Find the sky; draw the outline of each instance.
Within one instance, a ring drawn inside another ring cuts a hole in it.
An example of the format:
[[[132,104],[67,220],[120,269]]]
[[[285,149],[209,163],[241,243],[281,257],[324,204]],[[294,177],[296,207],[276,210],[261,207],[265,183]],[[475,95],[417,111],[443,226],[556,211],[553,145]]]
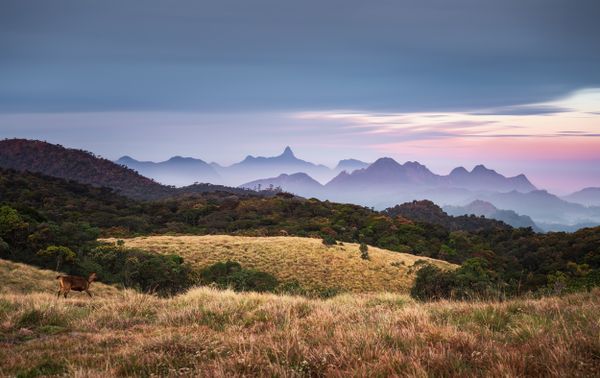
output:
[[[163,160],[177,154],[225,164],[236,162],[248,155],[276,155],[289,144],[300,158],[334,166],[339,159],[351,157],[369,161],[388,155],[401,162],[417,160],[443,175],[456,166],[470,167],[482,163],[506,175],[525,173],[535,185],[560,193],[600,184],[600,4],[597,0],[373,0],[305,0],[296,2],[280,0],[159,1],[155,0],[0,0],[0,138],[20,137],[37,139],[85,149],[114,160],[124,154],[146,160]]]

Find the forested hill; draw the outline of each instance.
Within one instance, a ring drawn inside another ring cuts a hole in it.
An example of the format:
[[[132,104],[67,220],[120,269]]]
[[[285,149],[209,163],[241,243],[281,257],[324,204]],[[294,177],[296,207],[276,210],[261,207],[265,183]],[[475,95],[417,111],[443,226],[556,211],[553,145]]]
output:
[[[48,176],[56,177],[98,187],[112,188],[116,192],[131,198],[146,200],[160,199],[183,194],[223,191],[238,194],[242,194],[248,190],[208,184],[197,184],[181,188],[176,188],[163,185],[139,174],[133,170],[83,150],[69,149],[62,146],[40,141],[21,139],[8,139],[0,141],[0,168],[41,173]]]
[[[391,208],[386,209],[383,213],[393,217],[399,216],[410,219],[414,221],[439,225],[451,231],[456,231],[460,230],[469,231],[479,231],[487,229],[510,229],[510,226],[501,221],[479,217],[472,215],[450,216],[439,207],[432,202],[427,200],[415,201],[397,205]]]

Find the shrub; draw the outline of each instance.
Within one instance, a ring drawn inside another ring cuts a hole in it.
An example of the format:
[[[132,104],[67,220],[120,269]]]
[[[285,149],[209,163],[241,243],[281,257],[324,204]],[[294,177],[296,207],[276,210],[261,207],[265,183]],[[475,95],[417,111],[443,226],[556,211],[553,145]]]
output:
[[[420,300],[434,300],[451,297],[452,289],[454,283],[454,278],[452,273],[443,270],[431,264],[423,264],[421,268],[417,271],[415,280],[411,292],[411,296]]]
[[[422,267],[417,272],[415,281],[411,290],[411,296],[421,300],[434,300],[446,298],[463,299],[482,299],[496,297],[500,294],[498,290],[500,283],[488,266],[487,262],[479,258],[473,258],[465,261],[461,267],[453,271],[446,271],[427,263],[418,264]]]
[[[204,269],[200,273],[200,281],[204,284],[209,284],[213,283],[222,288],[230,288],[236,291],[243,291],[272,292],[277,288],[278,282],[274,276],[268,273],[250,269],[244,269],[239,263],[231,261],[225,262],[218,262]]]
[[[365,260],[368,260],[369,258],[368,248],[367,244],[363,243],[361,243],[359,249],[360,253],[360,257]]]
[[[336,239],[332,236],[328,234],[324,234],[322,237],[322,243],[327,246],[334,245],[336,245],[337,244]]]

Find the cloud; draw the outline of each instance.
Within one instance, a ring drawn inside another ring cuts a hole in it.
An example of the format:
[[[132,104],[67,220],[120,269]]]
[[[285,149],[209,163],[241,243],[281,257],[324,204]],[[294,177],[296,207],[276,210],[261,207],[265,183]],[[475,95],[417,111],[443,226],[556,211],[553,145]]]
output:
[[[110,0],[86,2],[67,0],[3,0],[0,18],[0,112],[148,111],[200,111],[204,112],[299,111],[310,109],[366,109],[370,112],[419,112],[464,111],[476,109],[512,107],[524,104],[546,102],[583,87],[600,86],[600,49],[596,49],[600,26],[600,3],[596,0],[500,1],[454,0],[449,7],[446,0],[419,1],[309,0],[290,2],[271,0],[178,1],[176,6],[161,0]],[[512,109],[521,113],[535,110]]]
[[[573,111],[573,109],[552,105],[520,105],[516,106],[511,106],[480,110],[468,113],[475,115],[520,115],[518,116],[527,115],[548,115]]]

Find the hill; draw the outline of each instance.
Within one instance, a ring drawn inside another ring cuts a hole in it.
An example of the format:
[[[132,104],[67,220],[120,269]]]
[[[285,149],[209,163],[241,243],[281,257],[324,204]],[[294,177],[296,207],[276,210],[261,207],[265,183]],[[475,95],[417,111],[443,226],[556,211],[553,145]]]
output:
[[[276,177],[252,181],[241,185],[240,187],[257,191],[264,190],[268,190],[274,188],[285,188],[285,191],[307,197],[320,197],[323,191],[323,186],[318,182],[305,173],[295,173],[290,175],[286,174],[282,174]]]
[[[449,215],[431,201],[424,200],[422,201],[415,201],[394,206],[385,210],[384,213],[392,217],[398,217],[398,216],[420,222],[439,225],[449,230],[454,231],[459,230],[474,231],[500,229],[505,230],[511,228],[503,222],[492,219],[488,219],[460,214],[455,214],[456,216]]]
[[[197,288],[176,297],[164,298],[122,290],[111,296],[89,298],[74,296],[66,300],[57,300],[53,294],[16,292],[0,294],[0,376],[205,376],[474,376],[549,376],[592,377],[600,374],[597,314],[600,310],[600,294],[599,290],[556,298],[510,300],[503,302],[442,302],[422,304],[400,294],[345,294],[326,300],[252,293],[236,293],[205,288]]]
[[[517,228],[526,227],[530,227],[537,232],[541,232],[542,231],[533,221],[529,216],[520,215],[511,210],[501,210],[497,208],[491,203],[479,200],[476,200],[465,206],[446,206],[442,209],[450,215],[455,216],[468,215],[472,214],[478,216],[484,216],[487,218],[498,220]]]
[[[242,266],[270,273],[283,282],[298,281],[302,287],[313,290],[322,289],[340,289],[344,291],[363,292],[386,291],[408,293],[414,278],[414,269],[410,269],[419,259],[447,269],[456,266],[446,262],[403,253],[394,252],[374,247],[369,248],[369,260],[360,259],[359,244],[347,243],[343,245],[325,246],[320,239],[292,237],[246,237],[219,235],[206,236],[153,236],[125,239],[125,246],[166,254],[177,254],[197,268],[203,268],[215,263],[229,260],[239,262]]]
[[[8,139],[0,141],[0,168],[41,173],[48,176],[60,178],[94,186],[109,188],[120,194],[132,198],[145,200],[160,199],[180,195],[220,191],[238,194],[244,194],[245,190],[217,185],[205,184],[192,185],[182,188],[175,188],[163,185],[139,174],[133,170],[100,157],[86,151],[66,148],[62,146],[40,141],[21,139]]]
[[[202,160],[194,158],[175,156],[166,161],[161,162],[141,161],[136,160],[128,156],[124,156],[116,161],[117,164],[125,166],[134,170],[145,176],[153,179],[160,183],[167,185],[182,186],[186,186],[191,185],[197,182],[208,183],[216,183],[220,182],[220,177],[213,166],[210,165]]]
[[[563,197],[564,200],[575,203],[581,204],[587,206],[600,206],[600,188],[592,187],[588,187]]]
[[[345,171],[350,173],[358,169],[362,169],[366,168],[371,164],[366,162],[355,159],[341,159],[333,170],[339,174],[340,172]]]

